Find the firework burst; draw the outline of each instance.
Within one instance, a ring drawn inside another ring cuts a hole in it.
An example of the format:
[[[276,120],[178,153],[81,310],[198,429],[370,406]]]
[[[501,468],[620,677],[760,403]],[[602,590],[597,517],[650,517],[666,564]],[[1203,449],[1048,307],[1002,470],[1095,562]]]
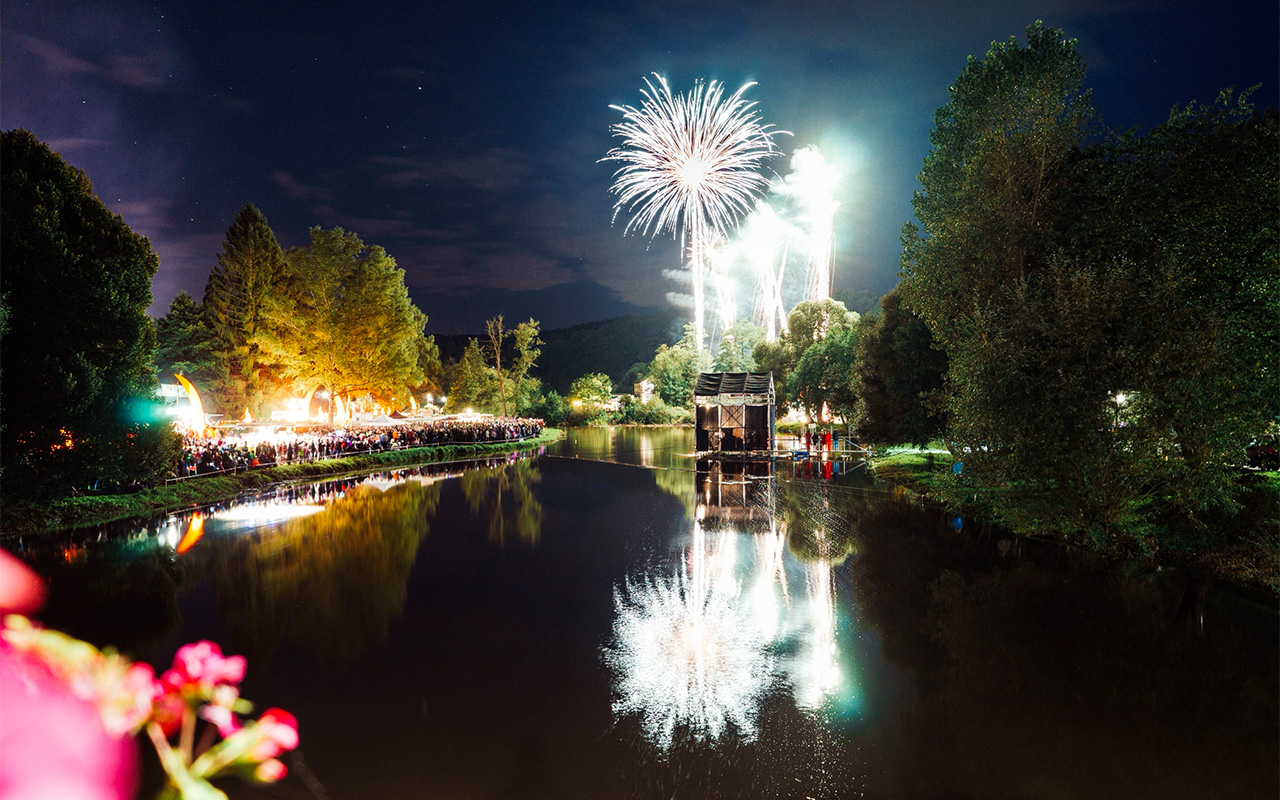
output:
[[[683,253],[689,262],[693,286],[696,334],[700,350],[704,341],[704,285],[708,267],[706,251],[712,240],[727,231],[754,203],[769,181],[758,172],[765,160],[780,153],[772,137],[781,132],[761,123],[755,102],[745,100],[743,95],[755,82],[748,82],[726,98],[721,82],[698,80],[688,94],[673,95],[666,79],[655,73],[656,83],[646,78],[641,106],[611,106],[625,117],[610,130],[623,141],[602,160],[620,162],[611,191],[616,194],[615,215],[624,210],[635,212],[623,234],[636,230],[650,236],[669,231],[682,241]]]

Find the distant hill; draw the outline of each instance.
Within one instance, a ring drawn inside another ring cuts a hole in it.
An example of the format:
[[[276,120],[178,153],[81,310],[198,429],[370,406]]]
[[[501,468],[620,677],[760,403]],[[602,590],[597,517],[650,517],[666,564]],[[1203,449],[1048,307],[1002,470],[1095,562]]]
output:
[[[650,361],[659,344],[674,344],[682,333],[685,320],[682,312],[672,309],[649,315],[632,315],[556,329],[541,331],[542,352],[532,374],[542,380],[544,387],[565,394],[573,380],[585,374],[597,372],[606,374],[617,384],[634,363]],[[442,361],[459,361],[470,338],[485,339],[481,333],[469,335],[435,336]]]

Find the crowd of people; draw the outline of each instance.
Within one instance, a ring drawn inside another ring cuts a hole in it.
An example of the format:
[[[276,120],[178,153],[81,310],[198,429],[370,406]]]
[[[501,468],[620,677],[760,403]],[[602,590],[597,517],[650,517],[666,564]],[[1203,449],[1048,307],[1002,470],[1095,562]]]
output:
[[[494,417],[469,420],[455,419],[416,421],[395,425],[363,426],[356,424],[343,429],[313,428],[295,428],[267,435],[260,430],[226,430],[187,435],[184,439],[182,454],[173,471],[173,477],[179,479],[201,475],[216,474],[279,464],[311,461],[365,453],[453,444],[495,443],[533,438],[541,434],[544,422],[539,419]]]

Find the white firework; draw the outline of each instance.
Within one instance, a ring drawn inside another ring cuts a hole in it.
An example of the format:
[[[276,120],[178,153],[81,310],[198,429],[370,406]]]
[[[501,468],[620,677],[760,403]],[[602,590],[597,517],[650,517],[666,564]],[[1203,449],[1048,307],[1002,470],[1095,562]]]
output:
[[[776,192],[789,199],[796,207],[800,226],[804,233],[800,241],[807,257],[807,270],[803,300],[818,301],[829,298],[832,290],[831,250],[833,242],[833,217],[840,204],[835,199],[835,193],[842,176],[836,167],[828,161],[815,146],[799,148],[792,157],[790,174],[774,186]]]
[[[602,160],[621,162],[611,191],[618,196],[614,215],[625,209],[636,212],[623,231],[637,230],[650,236],[669,231],[680,240],[691,267],[695,312],[695,330],[700,351],[704,343],[706,251],[712,240],[725,232],[752,207],[769,180],[758,172],[765,160],[780,153],[773,140],[773,126],[762,124],[754,101],[749,102],[742,96],[755,82],[748,82],[726,98],[722,82],[697,80],[689,94],[673,95],[665,78],[655,73],[656,84],[646,78],[641,106],[610,106],[623,113],[624,121],[611,126],[612,133],[623,141]]]

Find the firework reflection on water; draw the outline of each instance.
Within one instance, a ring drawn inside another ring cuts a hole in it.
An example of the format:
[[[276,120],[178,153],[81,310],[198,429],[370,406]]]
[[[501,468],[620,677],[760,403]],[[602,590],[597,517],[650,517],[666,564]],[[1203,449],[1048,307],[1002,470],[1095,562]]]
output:
[[[734,531],[708,532],[695,520],[690,544],[679,564],[629,580],[614,591],[615,619],[612,642],[604,649],[605,660],[614,673],[614,714],[619,718],[638,717],[643,736],[664,752],[683,739],[710,746],[730,738],[746,744],[757,739],[760,707],[773,692],[788,692],[797,708],[821,719],[827,700],[845,691],[836,639],[836,605],[831,561],[819,561],[800,566],[786,555],[785,534],[775,531],[748,536]],[[803,572],[804,597],[793,597],[787,574],[788,568]],[[744,537],[752,546],[739,548]]]

